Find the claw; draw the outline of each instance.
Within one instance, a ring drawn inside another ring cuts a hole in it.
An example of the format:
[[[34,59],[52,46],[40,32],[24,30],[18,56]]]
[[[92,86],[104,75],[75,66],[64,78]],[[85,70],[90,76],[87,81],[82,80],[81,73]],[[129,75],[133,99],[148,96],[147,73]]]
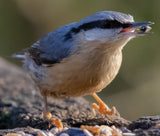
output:
[[[116,116],[120,117],[120,114],[119,113],[114,106],[110,109],[98,96],[94,93],[92,94],[95,99],[96,99],[99,104],[99,106],[95,103],[92,104],[92,107],[96,110],[100,110],[98,111],[102,114],[113,115],[118,115]]]
[[[57,127],[58,128],[63,128],[63,125],[60,119],[59,119],[55,116],[53,116],[50,112],[46,112],[46,114],[45,112],[43,118],[49,122],[51,126],[52,125],[53,125]]]
[[[63,125],[60,119],[59,119],[55,116],[53,116],[49,111],[48,113],[47,102],[47,98],[48,97],[44,96],[45,103],[44,107],[43,116],[44,120],[47,120],[48,121],[50,125],[54,125],[58,128],[63,128]]]

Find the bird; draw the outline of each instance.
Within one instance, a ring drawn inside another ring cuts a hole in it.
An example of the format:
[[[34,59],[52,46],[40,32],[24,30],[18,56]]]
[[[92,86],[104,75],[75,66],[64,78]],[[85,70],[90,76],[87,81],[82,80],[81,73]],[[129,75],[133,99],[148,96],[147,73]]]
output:
[[[39,87],[40,92],[44,99],[44,108],[43,112],[44,118],[51,122],[53,124],[58,127],[64,127],[60,119],[54,116],[48,111],[47,102],[47,97],[63,98],[67,99],[71,97],[77,97],[87,95],[92,95],[97,101],[99,105],[95,103],[92,104],[93,108],[99,111],[101,114],[114,115],[120,116],[119,112],[118,112],[114,106],[110,108],[100,99],[96,93],[100,92],[103,89],[108,86],[118,73],[121,65],[122,59],[122,50],[125,45],[132,39],[138,36],[142,36],[149,33],[150,29],[153,22],[134,22],[133,16],[119,12],[113,11],[100,11],[96,13],[83,19],[78,22],[75,22],[62,26],[40,38],[39,40],[29,47],[14,55],[15,57],[23,59],[23,66],[25,70],[29,73],[35,83]]]

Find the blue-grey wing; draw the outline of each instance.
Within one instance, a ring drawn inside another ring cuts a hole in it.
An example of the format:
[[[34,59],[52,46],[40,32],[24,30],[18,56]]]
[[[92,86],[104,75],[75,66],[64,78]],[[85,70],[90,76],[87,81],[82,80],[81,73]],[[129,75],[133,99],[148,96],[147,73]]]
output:
[[[71,38],[67,40],[66,39],[67,34],[69,33],[72,28],[72,26],[76,23],[72,23],[61,27],[54,31],[49,33],[41,38],[29,48],[28,47],[27,51],[32,59],[36,62],[36,64],[40,65],[44,64],[49,65],[51,65],[55,63],[58,63],[63,59],[67,57],[71,54],[73,46],[74,46],[73,39]]]

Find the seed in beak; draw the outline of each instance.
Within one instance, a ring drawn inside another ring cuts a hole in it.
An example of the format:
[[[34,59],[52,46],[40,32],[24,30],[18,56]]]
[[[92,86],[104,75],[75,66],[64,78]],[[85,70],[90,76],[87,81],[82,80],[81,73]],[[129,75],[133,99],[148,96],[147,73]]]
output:
[[[139,30],[143,33],[148,32],[152,29],[150,28],[152,27],[144,25],[139,28]]]
[[[134,22],[136,23],[131,23],[133,24],[129,27],[125,28],[120,31],[120,33],[123,32],[134,32],[135,31],[139,34],[141,34],[149,32],[151,29],[151,27],[149,25],[155,24],[152,22]]]

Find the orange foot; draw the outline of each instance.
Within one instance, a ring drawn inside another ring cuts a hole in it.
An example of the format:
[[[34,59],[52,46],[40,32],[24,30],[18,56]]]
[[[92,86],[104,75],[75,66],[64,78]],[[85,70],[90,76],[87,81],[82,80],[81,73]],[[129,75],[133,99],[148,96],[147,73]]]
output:
[[[47,100],[47,96],[44,96],[44,107],[43,116],[44,120],[46,120],[51,124],[49,125],[54,125],[58,128],[63,128],[63,125],[60,119],[59,119],[55,116],[54,116],[49,112],[48,111]]]
[[[55,116],[54,116],[49,112],[44,112],[44,116],[43,114],[45,120],[46,120],[52,125],[54,125],[58,128],[63,128],[63,125],[60,119],[59,119]]]
[[[115,107],[112,107],[111,109],[98,97],[96,93],[93,93],[92,95],[96,100],[99,104],[99,106],[95,103],[92,104],[93,108],[96,110],[98,110],[101,114],[114,115],[118,115],[116,116],[120,117],[120,115],[118,111],[117,111]]]

